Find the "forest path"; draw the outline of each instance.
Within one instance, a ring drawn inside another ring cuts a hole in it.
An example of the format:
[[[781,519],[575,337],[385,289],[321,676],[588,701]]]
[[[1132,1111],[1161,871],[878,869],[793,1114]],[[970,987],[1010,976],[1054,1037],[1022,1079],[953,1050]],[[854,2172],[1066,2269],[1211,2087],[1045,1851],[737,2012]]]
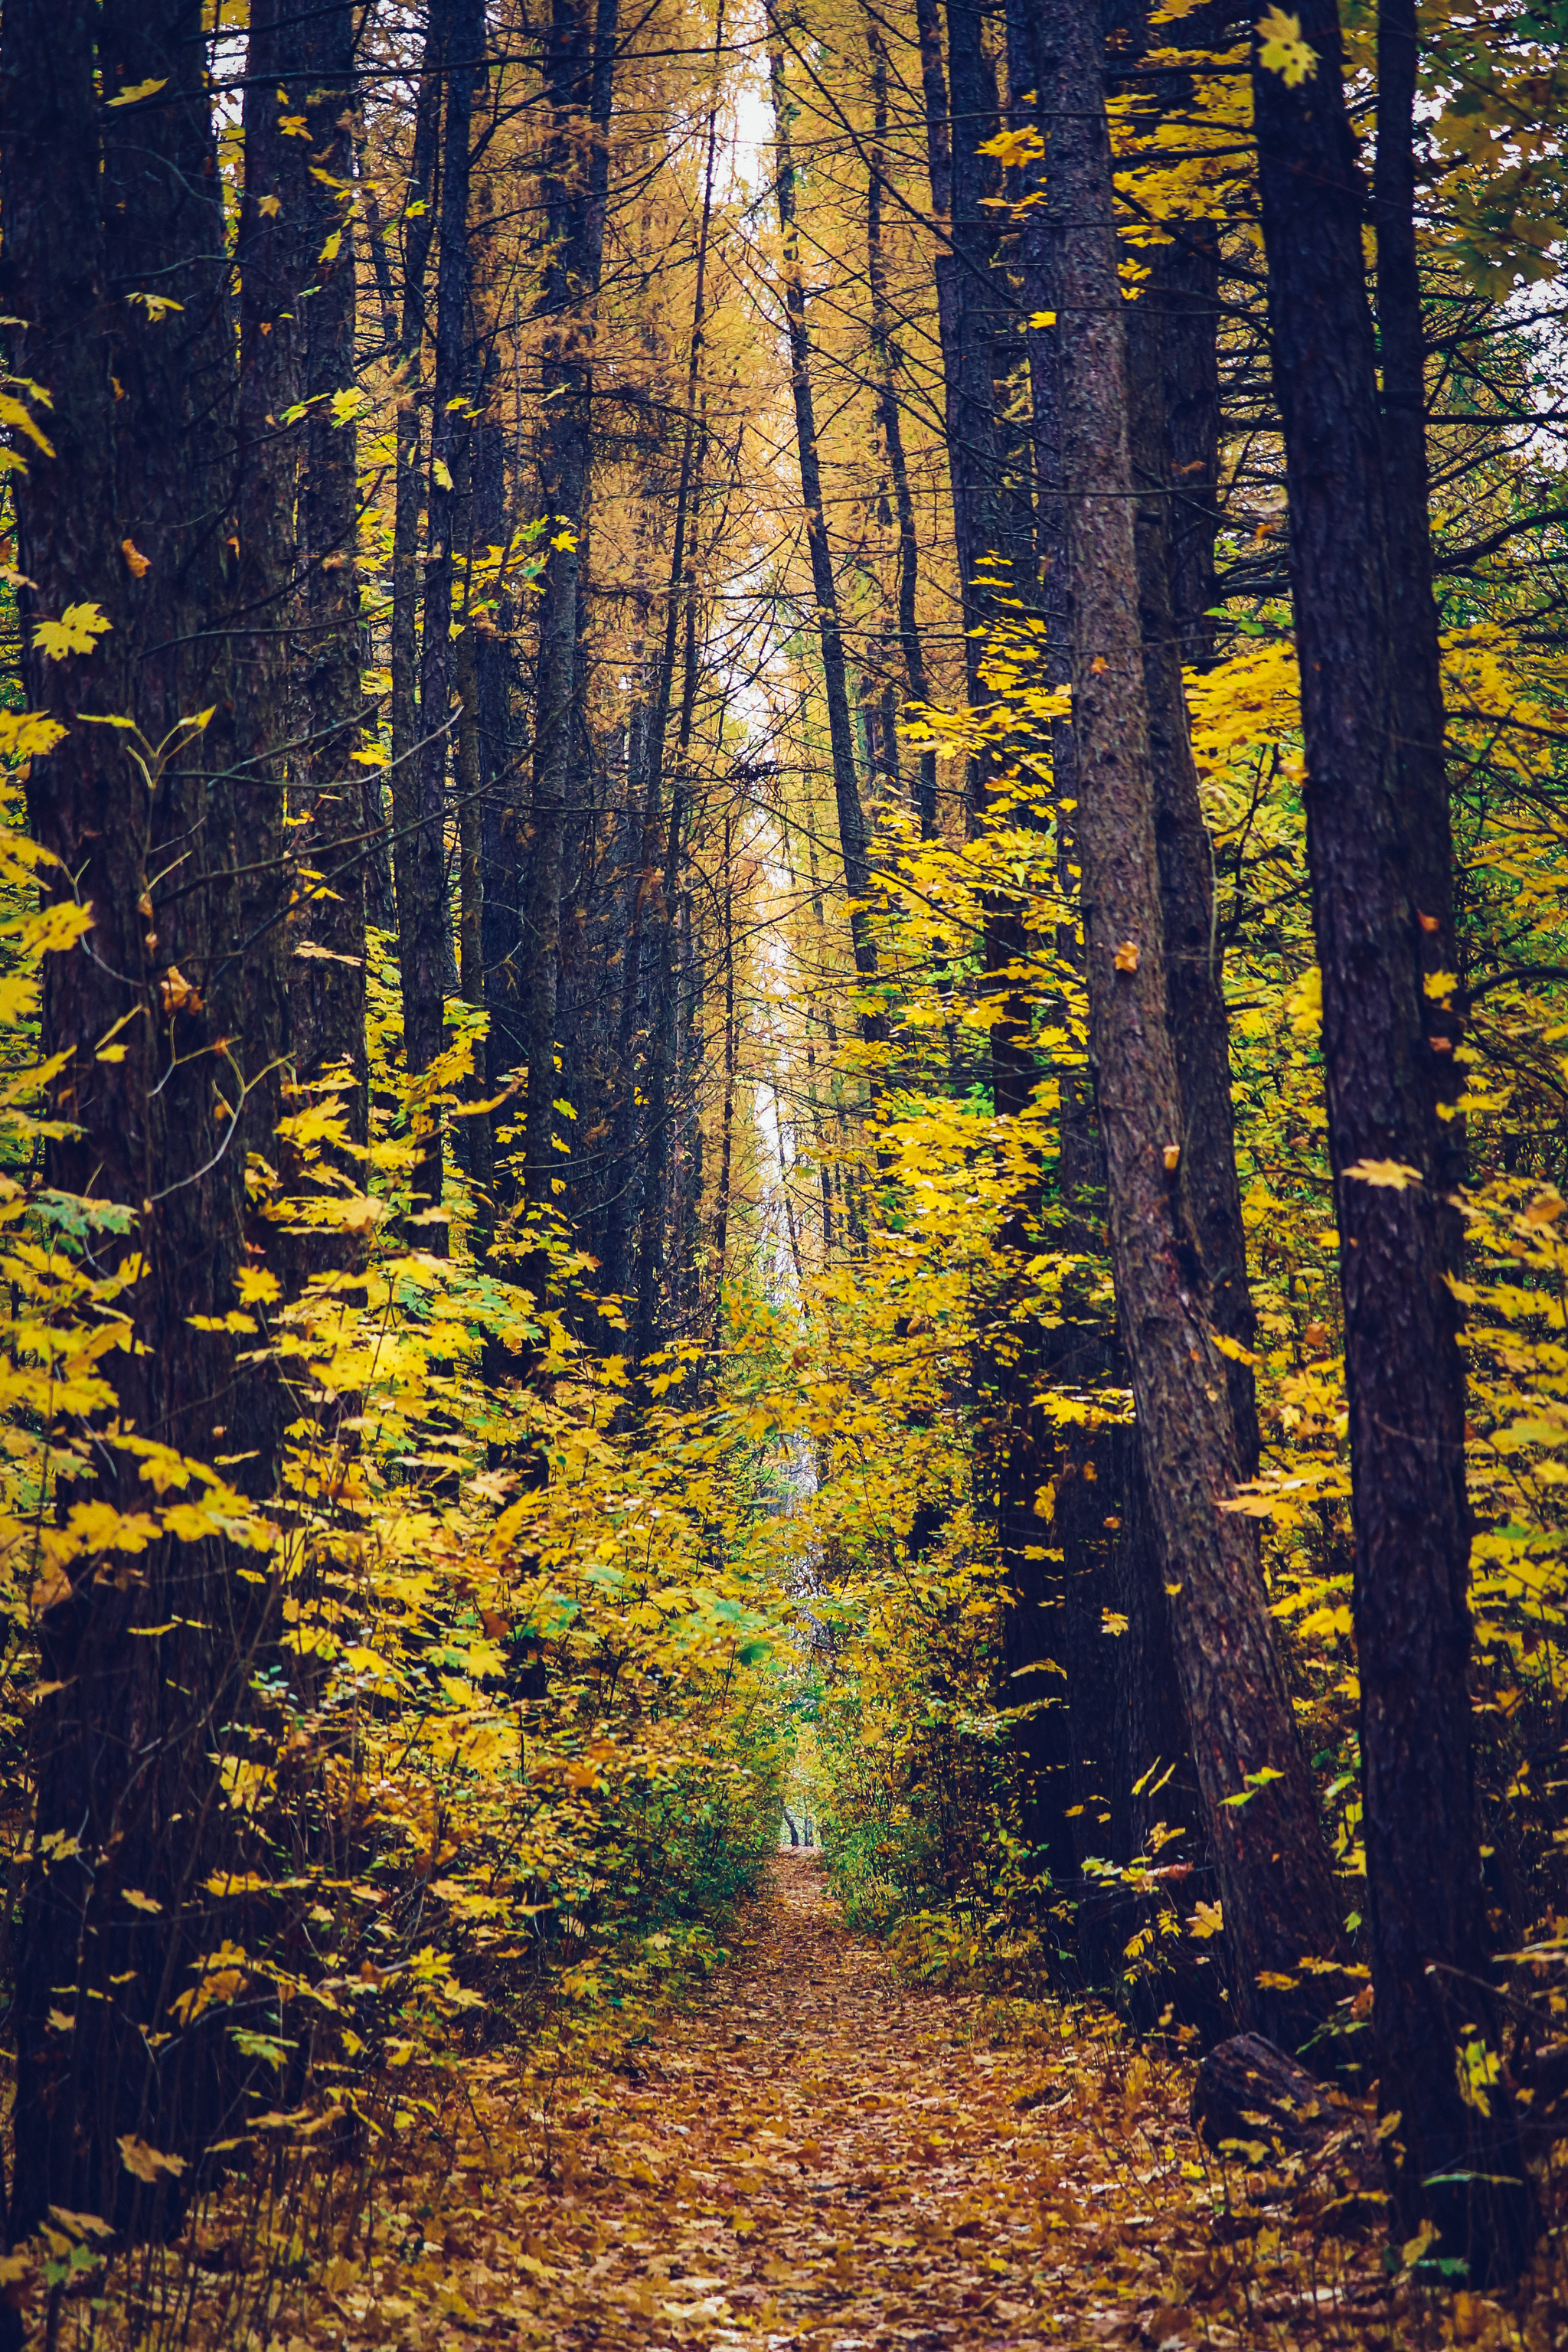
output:
[[[471,2084],[483,2136],[460,2151],[408,2286],[439,2305],[442,2345],[473,2332],[573,2347],[852,2352],[872,2347],[1009,2347],[1182,2340],[1170,2263],[1170,2205],[1192,2207],[1181,2167],[1193,2152],[1175,2078],[1155,2084],[1146,2063],[1081,2016],[1047,2050],[986,2047],[978,2000],[906,1988],[878,1948],[846,1929],[816,1855],[784,1853],[770,1862],[765,1894],[743,1918],[737,1952],[691,2013],[672,2017],[620,2073],[593,2076],[551,2133],[549,2179],[529,2164],[507,2176],[498,2152],[528,2137],[496,2076]],[[415,2309],[382,2310],[382,2340],[431,2341]],[[462,2177],[489,2144],[484,2180]]]

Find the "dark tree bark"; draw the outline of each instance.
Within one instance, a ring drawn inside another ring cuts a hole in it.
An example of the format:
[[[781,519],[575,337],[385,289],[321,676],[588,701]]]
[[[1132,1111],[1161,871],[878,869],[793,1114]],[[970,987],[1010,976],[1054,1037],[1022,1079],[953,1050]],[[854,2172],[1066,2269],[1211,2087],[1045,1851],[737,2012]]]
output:
[[[1191,2107],[1192,2123],[1207,2146],[1219,2152],[1226,2140],[1275,2143],[1286,2152],[1311,2152],[1332,2134],[1344,2134],[1348,2124],[1363,2176],[1375,2167],[1375,2144],[1365,2122],[1304,2069],[1264,2040],[1249,2033],[1230,2037],[1205,2054],[1194,2086]]]
[[[1389,551],[1388,595],[1394,717],[1403,788],[1412,812],[1406,828],[1411,885],[1428,922],[1420,927],[1422,973],[1458,970],[1455,892],[1445,754],[1446,716],[1430,530],[1426,434],[1425,339],[1415,235],[1414,130],[1418,36],[1415,0],[1394,0],[1378,13],[1377,138],[1373,195],[1377,243],[1376,295],[1378,356],[1381,365],[1384,499]],[[1452,1058],[1463,1024],[1454,1007],[1427,1006],[1427,1030],[1436,1059],[1427,1065],[1436,1098],[1451,1111],[1462,1087],[1462,1067]],[[1445,1192],[1465,1180],[1465,1121],[1452,1115],[1439,1118],[1434,1136],[1433,1181]],[[1449,1267],[1458,1270],[1463,1235],[1457,1214],[1444,1220]]]
[[[824,506],[812,379],[812,353],[796,222],[796,174],[791,131],[793,105],[787,88],[784,45],[776,16],[770,11],[768,50],[773,119],[776,200],[784,242],[783,278],[799,467],[826,706],[839,841],[857,975],[864,991],[877,978],[877,951],[867,907],[870,886],[868,846],[857,773],[838,594]],[[883,1036],[886,1025],[881,1014],[865,1006],[858,1016],[861,1034],[868,1040]]]
[[[678,1004],[677,962],[681,869],[687,852],[691,798],[690,754],[700,667],[698,571],[699,528],[707,437],[704,401],[689,421],[691,436],[689,472],[683,453],[682,481],[687,515],[679,610],[684,622],[682,685],[668,820],[658,889],[647,1052],[643,1080],[646,1096],[645,1175],[634,1344],[639,1360],[650,1354],[662,1338],[670,1203],[671,1124],[676,1113],[671,1084],[676,1077]],[[710,117],[704,236],[710,212],[717,121],[716,106]]]
[[[682,614],[686,611],[699,440],[700,390],[706,338],[708,268],[717,147],[719,58],[722,47],[723,12],[715,16],[713,87],[710,95],[679,458],[661,639],[646,702],[634,719],[629,779],[638,825],[638,848],[621,977],[616,1040],[617,1078],[606,1288],[617,1296],[630,1288],[637,1204],[641,1201],[641,1249],[662,1254],[665,1087],[659,983],[663,967],[662,929],[671,919],[660,880],[661,860],[668,865],[663,793],[666,743]],[[637,1348],[641,1354],[652,1346],[662,1266],[647,1265],[639,1252],[637,1274]],[[645,1016],[644,1118],[638,1121],[637,1034]],[[645,971],[645,938],[652,927],[654,952]],[[639,1137],[645,1139],[644,1165],[638,1180]]]
[[[1184,660],[1201,658],[1209,647],[1220,424],[1217,359],[1217,254],[1213,226],[1200,221],[1151,250],[1144,291],[1126,310],[1131,457],[1136,488],[1140,605],[1165,942],[1167,1007],[1182,1094],[1187,1192],[1210,1289],[1215,1328],[1225,1337],[1250,1348],[1255,1333],[1235,1144],[1226,1017],[1215,918],[1211,844],[1200,804],[1181,673]],[[1135,83],[1148,120],[1178,120],[1194,94],[1192,74],[1169,64],[1157,73],[1142,68]],[[1256,1472],[1259,1441],[1251,1368],[1229,1357],[1226,1367],[1244,1476]],[[1136,6],[1120,11],[1118,27],[1131,63],[1150,46],[1145,10]],[[1208,47],[1223,36],[1207,6],[1178,26],[1182,47]]]
[[[945,80],[938,0],[917,0],[917,23],[926,100],[928,166],[940,240],[934,265],[944,393],[945,426],[969,699],[979,701],[984,627],[997,616],[994,595],[983,583],[986,558],[1001,551],[1001,456],[994,400],[995,344],[1002,316],[999,290],[992,279],[1000,216],[991,206],[1000,193],[1000,172],[994,160],[976,152],[1000,127],[995,74],[983,39],[984,12],[970,0],[947,0]],[[970,822],[978,818],[979,763],[970,763]]]
[[[364,859],[365,919],[368,925],[395,936],[396,919],[389,794],[384,778],[373,772],[363,785],[367,837]],[[354,173],[360,192],[366,241],[378,304],[381,341],[377,355],[396,362],[400,348],[399,314],[384,226],[375,184],[365,177],[365,140],[362,121],[353,136]],[[395,538],[398,477],[394,473]]]
[[[274,793],[289,801],[293,902],[288,930],[291,1083],[303,1089],[333,1082],[351,1140],[363,1144],[369,1133],[364,1034],[364,884],[367,823],[374,804],[352,764],[362,706],[356,570],[356,427],[335,417],[331,396],[353,384],[355,310],[353,231],[346,207],[353,161],[349,130],[354,96],[354,21],[346,4],[302,17],[272,5],[252,13],[245,100],[246,178],[241,217],[241,404],[247,445],[259,454],[245,478],[240,534],[242,572],[282,592],[256,638],[251,669],[268,675],[265,700],[275,714]],[[291,1286],[343,1254],[327,1231],[297,1228],[276,1244]],[[273,1153],[290,1193],[310,1181],[291,1152]],[[285,117],[305,122],[307,137],[282,127]],[[345,1160],[339,1172],[358,1182],[358,1163]]]
[[[493,1097],[508,1062],[498,1050],[496,997],[486,953],[496,928],[490,919],[490,893],[498,891],[515,911],[519,880],[514,863],[491,860],[499,817],[508,811],[511,764],[509,717],[510,651],[491,614],[480,610],[473,569],[506,540],[504,429],[494,412],[499,367],[494,311],[494,264],[487,236],[480,276],[483,356],[471,437],[468,583],[463,630],[457,646],[457,682],[461,709],[458,732],[459,860],[459,982],[465,1003],[489,1016],[489,1031],[468,1086],[475,1104]],[[494,1113],[476,1108],[464,1118],[469,1181],[475,1202],[475,1248],[486,1255],[494,1234],[497,1204]],[[488,185],[479,202],[489,210]]]
[[[296,1090],[331,1087],[352,1143],[369,1136],[364,1030],[364,885],[368,824],[375,803],[352,763],[362,705],[356,572],[356,427],[334,415],[331,396],[353,385],[355,308],[350,195],[355,23],[346,4],[303,16],[268,4],[252,12],[245,101],[246,178],[241,214],[241,412],[247,451],[239,529],[243,586],[275,594],[253,642],[250,699],[274,713],[268,780],[279,819],[287,798],[293,902],[289,921],[289,1077]],[[342,1234],[304,1223],[277,1234],[272,1252],[290,1290],[359,1247]],[[313,1181],[298,1153],[268,1137],[255,1139],[279,1167],[286,1193],[297,1195]],[[328,1150],[333,1176],[359,1183],[360,1164]],[[298,119],[309,135],[283,127]]]
[[[1387,489],[1361,239],[1364,200],[1341,79],[1340,26],[1331,0],[1310,0],[1300,17],[1314,68],[1294,89],[1255,57],[1253,75],[1276,388],[1287,447],[1291,577],[1302,687],[1308,848],[1323,1002],[1322,1041],[1342,1260],[1353,1495],[1356,1627],[1368,1871],[1367,1914],[1382,2104],[1400,2116],[1394,2180],[1402,2227],[1428,2213],[1440,2224],[1444,2251],[1484,2277],[1517,2268],[1535,2226],[1513,2116],[1500,2085],[1488,2116],[1462,2098],[1451,2053],[1468,2024],[1499,2039],[1486,1990],[1488,1952],[1471,1761],[1463,1369],[1447,1273],[1453,1257],[1452,1213],[1442,1197],[1448,1155],[1437,1115],[1452,1039],[1428,1014],[1422,979],[1451,935],[1449,824],[1435,764],[1441,722],[1406,671],[1418,667],[1431,598],[1414,510],[1420,391],[1413,376],[1411,286],[1397,279],[1409,175],[1391,152],[1384,165],[1386,303],[1396,354],[1390,428],[1396,481]],[[1390,72],[1409,86],[1408,16],[1390,35]],[[1413,1172],[1403,1187],[1370,1181],[1353,1172],[1366,1161],[1393,1161]],[[1389,89],[1384,136],[1408,141],[1409,110]]]
[[[1184,1172],[1181,1094],[1163,991],[1163,940],[1138,598],[1124,325],[1112,220],[1109,141],[1103,105],[1086,99],[1104,87],[1099,16],[1079,0],[1046,0],[1039,16],[1040,101],[1052,128],[1050,234],[1062,333],[1062,432],[1073,589],[1073,697],[1090,1041],[1107,1166],[1112,1261],[1154,1515],[1171,1584],[1176,1654],[1225,1910],[1236,2007],[1276,2038],[1298,2038],[1318,2011],[1310,1994],[1260,1985],[1260,1971],[1294,1979],[1302,1950],[1333,1953],[1341,1934],[1314,1804],[1247,1531],[1223,1506],[1235,1489],[1240,1465],[1223,1362],[1209,1339],[1209,1310]]]
[[[1103,1832],[1068,1821],[1089,1756],[1103,1743],[1099,1675],[1080,1674],[1089,1652],[1077,1629],[1099,1622],[1108,1596],[1106,1517],[1116,1499],[1092,1482],[1108,1449],[1093,1440],[1064,1444],[1033,1401],[1037,1388],[1051,1378],[1083,1381],[1106,1369],[1111,1335],[1071,1313],[1058,1329],[1010,1327],[1003,1358],[980,1369],[994,1420],[982,1437],[1012,1598],[1002,1633],[1007,1698],[1037,1708],[1020,1720],[1015,1741],[1024,1832],[1058,1885],[1074,1879],[1086,1852],[1110,1852]],[[1045,656],[1048,684],[1065,687],[1070,677],[1070,584],[1060,452],[1058,362],[1055,330],[1026,327],[1031,405],[1023,488],[1034,519],[1012,588],[1047,621]],[[996,900],[986,908],[984,950],[989,984],[1003,993],[1005,1011],[992,1030],[993,1097],[999,1113],[1019,1116],[1038,1076],[1027,1006],[1008,984],[1009,967],[1029,950],[1028,908]],[[1007,10],[1008,114],[1016,128],[1037,117],[1035,14],[1020,1]],[[1025,320],[1043,315],[1049,302],[1043,213],[1037,200],[1020,216],[1014,287]],[[1079,1214],[1079,1163],[1089,1160],[1088,1099],[1072,1072],[1061,1072],[1060,1191]],[[1051,729],[1052,787],[1059,843],[1068,831],[1063,803],[1075,798],[1072,730],[1060,722]],[[1038,1245],[1042,1192],[1036,1185],[1004,1228],[998,1244],[1021,1266]],[[1036,1496],[1048,1486],[1056,1495],[1048,1521],[1036,1515]],[[1022,194],[1042,198],[1044,172],[1031,166]],[[1080,1963],[1094,1974],[1093,1936],[1080,1937]],[[1070,960],[1076,953],[1070,932],[1059,933],[1056,950]],[[1101,1636],[1102,1664],[1113,1663]]]
[[[1157,293],[1165,361],[1168,548],[1167,559],[1178,658],[1183,666],[1208,665],[1214,656],[1214,612],[1218,597],[1215,566],[1221,417],[1218,359],[1219,273],[1218,230],[1215,223],[1196,220],[1180,226],[1175,241],[1152,256],[1151,289]]]
[[[481,632],[475,652],[479,770],[483,793],[479,807],[479,929],[483,1000],[489,1017],[486,1059],[490,1095],[519,1083],[516,1076],[526,1060],[520,970],[526,872],[526,787],[521,775],[521,692],[512,640],[521,622],[516,582],[504,578],[498,592],[493,638]],[[479,547],[505,543],[509,526],[506,489],[507,425],[491,412],[477,426],[474,465],[474,538]],[[491,1142],[497,1203],[516,1196],[516,1173],[506,1160],[498,1160]],[[510,1103],[496,1118],[513,1117]]]
[[[289,774],[310,727],[301,688],[301,607],[298,509],[305,436],[300,423],[287,421],[304,396],[308,367],[307,332],[298,297],[316,256],[308,239],[314,198],[305,145],[281,127],[291,108],[277,95],[294,52],[295,32],[282,0],[258,0],[248,33],[244,113],[245,175],[239,226],[239,425],[241,449],[237,515],[238,610],[251,633],[230,646],[252,740],[243,791],[252,883],[239,886],[247,902],[242,936],[248,939],[279,908],[279,872],[294,831],[285,825]],[[275,1084],[255,1097],[245,1141],[273,1161],[278,1089]],[[268,1033],[291,1050],[291,1003],[279,1003],[268,1017]],[[277,971],[287,985],[287,931],[278,940]]]
[[[722,1323],[733,1161],[733,1136],[738,1048],[735,990],[733,922],[733,818],[727,811],[724,823],[722,878],[723,904],[722,950],[723,966],[723,1089],[721,1112],[720,1163],[712,1224],[712,1288],[711,1346],[716,1355],[722,1342]]]
[[[464,411],[473,364],[468,213],[474,95],[485,69],[484,0],[433,0],[430,33],[441,26],[440,68],[446,86],[438,221],[438,281],[428,489],[428,526],[421,646],[417,796],[409,845],[409,891],[399,894],[399,940],[406,1066],[412,1077],[427,1071],[445,1048],[445,998],[452,953],[447,837],[454,675],[451,625],[456,551],[465,537],[469,428]],[[432,1251],[444,1255],[448,1243],[442,1208],[443,1138],[439,1113],[429,1112],[414,1186],[415,1220]]]
[[[1181,1096],[1184,1173],[1194,1233],[1202,1256],[1215,1329],[1248,1349],[1256,1335],[1235,1144],[1227,1021],[1215,928],[1211,843],[1200,803],[1181,673],[1181,627],[1173,586],[1172,491],[1175,481],[1168,425],[1168,398],[1184,347],[1167,343],[1164,294],[1157,266],[1143,297],[1130,307],[1127,326],[1131,465],[1137,488],[1152,493],[1138,501],[1136,527],[1139,602],[1162,909],[1167,1011]],[[1227,1357],[1226,1368],[1242,1476],[1255,1475],[1258,1458],[1258,1426],[1250,1366]],[[1189,351],[1197,339],[1189,331],[1182,340]]]
[[[597,0],[591,17],[587,0],[554,0],[543,66],[553,130],[543,168],[546,254],[540,312],[552,322],[542,357],[543,412],[539,473],[552,532],[540,622],[529,882],[522,942],[528,1070],[523,1142],[524,1195],[534,1223],[552,1208],[559,1157],[554,1151],[556,1016],[566,810],[581,683],[577,661],[581,536],[585,529],[593,382],[593,314],[600,279],[609,160],[607,132],[613,97],[618,0]],[[538,1244],[525,1262],[522,1279],[542,1305],[548,1288],[549,1252]]]
[[[301,396],[310,402],[299,495],[298,562],[302,572],[301,746],[296,761],[293,816],[309,823],[300,835],[303,861],[321,880],[303,887],[290,936],[289,979],[293,1075],[296,1085],[311,1087],[336,1072],[353,1079],[340,1099],[351,1139],[362,1144],[368,1139],[368,1084],[364,1039],[365,849],[375,802],[353,762],[363,715],[357,561],[357,432],[352,415],[339,422],[331,396],[353,386],[355,371],[355,274],[352,221],[353,111],[355,100],[355,13],[349,0],[338,0],[290,22],[278,81],[263,100],[287,89],[291,112],[303,116],[309,136],[289,138],[288,148],[302,159],[282,217],[298,219],[306,247],[300,286],[313,283],[318,290],[298,306],[303,319]]]
[[[1252,1324],[1233,1144],[1226,1017],[1214,960],[1209,852],[1193,772],[1180,680],[1181,648],[1212,596],[1212,512],[1201,503],[1216,475],[1218,419],[1213,289],[1184,244],[1156,249],[1143,298],[1128,311],[1134,476],[1156,495],[1140,502],[1137,551],[1170,1010],[1196,1226],[1217,1275],[1215,1316],[1221,1331],[1247,1341]],[[1170,1858],[1202,1854],[1202,1814],[1170,1635],[1163,1574],[1136,1430],[1068,1446],[1058,1475],[1053,1531],[1064,1549],[1068,1617],[1094,1621],[1103,1601],[1128,1620],[1116,1653],[1115,1731],[1106,1729],[1099,1685],[1070,1691],[1075,1771],[1092,1748],[1112,1812],[1110,1850],[1123,1861],[1142,1851],[1156,1822],[1184,1826],[1188,1839]],[[1062,451],[1061,348],[1071,321],[1058,319],[1044,163],[1023,168],[1016,281],[1030,364],[1036,557],[1049,684],[1069,682],[1072,600]],[[1089,1098],[1069,1071],[1062,1073],[1060,1185],[1065,1203],[1082,1217],[1105,1181]],[[1008,9],[1009,113],[1016,128],[1037,128],[1048,147],[1052,123],[1040,115],[1037,11],[1024,5]],[[1077,1378],[1126,1379],[1116,1335],[1086,1317],[1070,1339]],[[1059,721],[1052,730],[1053,787],[1066,875],[1070,874],[1074,824],[1063,805],[1076,799],[1074,729]],[[1226,1360],[1244,1471],[1256,1468],[1256,1415],[1247,1368]],[[1167,110],[1180,102],[1185,79],[1166,72],[1152,89]],[[1058,952],[1077,961],[1071,934],[1058,938]]]
[[[901,356],[892,329],[881,228],[885,150],[889,114],[886,41],[874,10],[866,10],[867,42],[872,68],[873,133],[868,194],[868,285],[872,352],[877,370],[877,414],[886,449],[898,530],[897,615],[899,638],[909,697],[921,704],[929,701],[930,692],[917,617],[919,555],[915,512],[904,446],[898,380]],[[922,838],[934,839],[938,834],[936,752],[931,749],[921,752],[917,807]]]
[[[422,815],[424,769],[420,730],[418,562],[421,512],[425,500],[420,403],[427,317],[426,281],[437,216],[433,205],[439,163],[444,58],[451,0],[436,0],[428,15],[409,163],[409,195],[404,219],[402,303],[397,368],[399,384],[390,631],[393,857],[400,967],[404,965],[405,1020],[409,1018],[406,1000],[419,926],[421,896],[428,887],[428,849]]]
[[[121,1205],[125,1220],[94,1239],[100,1269],[137,1251],[142,1268],[123,1301],[136,1343],[108,1364],[121,1427],[204,1461],[237,1451],[254,1494],[270,1492],[277,1430],[271,1382],[236,1365],[233,1341],[188,1319],[229,1309],[244,1238],[243,1153],[286,1038],[277,793],[260,752],[276,717],[243,633],[276,625],[279,583],[236,551],[244,450],[201,14],[194,0],[116,0],[101,10],[8,0],[0,59],[4,308],[16,319],[13,363],[50,390],[49,441],[16,484],[26,700],[69,728],[28,779],[29,820],[59,865],[45,871],[44,894],[91,908],[87,940],[45,961],[42,1051],[68,1057],[52,1093],[71,1130],[48,1147],[49,1181]],[[171,2225],[177,2196],[127,2171],[118,2142],[128,2132],[194,2162],[231,2109],[236,2071],[209,2027],[180,2028],[168,2007],[205,1937],[203,1879],[221,1860],[214,1751],[243,1707],[262,1629],[219,1536],[154,1542],[133,1561],[105,1549],[75,1560],[42,1612],[42,1696],[30,1721],[39,1796],[18,1941],[13,2235],[26,2234],[52,2204],[103,2215],[132,2235]],[[133,1449],[100,1441],[77,1497],[139,1510],[150,1496]],[[91,653],[49,662],[34,643],[35,624],[88,599],[110,625]],[[151,791],[120,730],[79,723],[84,712],[132,719],[159,780]],[[103,95],[150,84],[145,100],[104,110]],[[100,1060],[94,1048],[114,1030],[124,1057]],[[148,289],[178,306],[156,317]]]

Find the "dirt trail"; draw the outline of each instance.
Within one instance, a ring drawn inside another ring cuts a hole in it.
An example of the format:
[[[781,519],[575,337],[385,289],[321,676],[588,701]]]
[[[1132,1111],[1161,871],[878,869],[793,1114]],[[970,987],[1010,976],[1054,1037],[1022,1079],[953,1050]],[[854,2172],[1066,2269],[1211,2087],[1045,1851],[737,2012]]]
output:
[[[695,2014],[670,2021],[629,2074],[605,2074],[564,2117],[550,2146],[550,2179],[463,2176],[482,2145],[464,2152],[424,2233],[442,2231],[405,2273],[411,2294],[381,2303],[381,2336],[429,2343],[431,2302],[440,2310],[442,2344],[468,2332],[581,2347],[801,2347],[851,2352],[875,2347],[1008,2347],[1182,2337],[1153,2210],[1190,2196],[1180,2173],[1193,2148],[1173,2098],[1152,2097],[1147,2067],[1131,2085],[1113,2073],[1125,2060],[1079,2040],[1052,2052],[993,2050],[976,2034],[977,2002],[903,1988],[880,1951],[844,1928],[815,1856],[782,1853],[770,1867],[767,1897],[750,1913],[743,1942]],[[492,2161],[505,2139],[500,2086],[474,2084]],[[1122,2126],[1128,2096],[1139,2103],[1137,2129]]]

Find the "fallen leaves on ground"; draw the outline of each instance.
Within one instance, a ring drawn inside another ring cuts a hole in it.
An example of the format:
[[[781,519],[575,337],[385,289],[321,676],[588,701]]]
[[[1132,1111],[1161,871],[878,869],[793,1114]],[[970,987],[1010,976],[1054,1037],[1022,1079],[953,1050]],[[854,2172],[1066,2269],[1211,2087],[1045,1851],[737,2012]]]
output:
[[[1264,2173],[1223,2175],[1206,2160],[1185,2119],[1191,2073],[1181,2061],[1136,2050],[1103,2013],[920,1990],[900,1982],[881,1949],[845,1929],[815,1855],[780,1854],[742,1927],[735,1955],[697,2007],[553,2107],[500,2056],[474,2065],[443,2164],[384,2179],[373,2261],[335,2263],[310,2343],[448,2347],[485,2340],[653,2352],[759,2346],[863,2352],[868,2347],[1179,2347],[1524,2345],[1538,2352],[1562,2340],[1565,2312],[1549,2288],[1550,2252],[1514,2314],[1477,2295],[1428,2295],[1386,2271],[1375,2214],[1328,2211],[1328,2191]]]

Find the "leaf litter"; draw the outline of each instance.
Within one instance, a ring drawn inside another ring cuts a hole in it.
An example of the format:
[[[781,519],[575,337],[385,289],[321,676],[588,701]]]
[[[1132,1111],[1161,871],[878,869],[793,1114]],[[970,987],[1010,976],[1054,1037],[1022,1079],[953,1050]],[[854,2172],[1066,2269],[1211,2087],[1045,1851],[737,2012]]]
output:
[[[1025,2352],[1042,2346],[1216,2347],[1515,2345],[1538,2352],[1565,2340],[1568,2302],[1559,2232],[1550,2231],[1533,2277],[1508,2302],[1427,2288],[1385,2259],[1378,2186],[1342,2166],[1270,2169],[1258,2148],[1227,2167],[1206,2155],[1187,2121],[1193,2067],[1177,2051],[1135,2045],[1104,2010],[922,1987],[901,1980],[882,1948],[846,1928],[816,1854],[783,1853],[770,1861],[762,1895],[742,1915],[731,1958],[690,2010],[668,2015],[645,2044],[551,2086],[495,2054],[466,2070],[459,2111],[387,2174],[374,2259],[331,2263],[308,2336],[274,2339],[289,2352],[396,2343],[414,2351],[489,2340],[629,2352],[873,2351]]]

